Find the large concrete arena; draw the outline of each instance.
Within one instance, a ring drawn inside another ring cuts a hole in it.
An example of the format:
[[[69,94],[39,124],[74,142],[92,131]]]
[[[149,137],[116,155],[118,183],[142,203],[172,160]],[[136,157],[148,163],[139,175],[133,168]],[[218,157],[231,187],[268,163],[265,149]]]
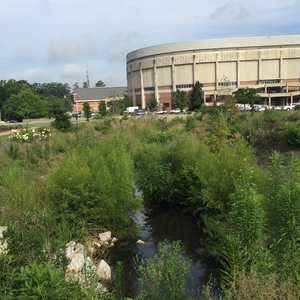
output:
[[[154,98],[167,110],[172,109],[172,91],[183,90],[190,94],[196,81],[203,83],[203,94],[204,102],[208,105],[221,101],[221,95],[231,93],[241,87],[256,88],[261,100],[260,104],[271,105],[284,105],[300,101],[300,36],[280,36],[220,39],[172,43],[138,49],[127,54],[127,76],[128,94],[132,97],[134,104],[144,109],[148,100]]]

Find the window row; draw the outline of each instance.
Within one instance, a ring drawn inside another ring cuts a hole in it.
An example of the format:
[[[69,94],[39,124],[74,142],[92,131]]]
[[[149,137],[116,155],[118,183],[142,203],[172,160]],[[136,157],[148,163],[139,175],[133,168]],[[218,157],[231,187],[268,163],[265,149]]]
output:
[[[194,86],[194,84],[179,84],[181,85],[176,85],[176,89],[185,88],[193,88]]]

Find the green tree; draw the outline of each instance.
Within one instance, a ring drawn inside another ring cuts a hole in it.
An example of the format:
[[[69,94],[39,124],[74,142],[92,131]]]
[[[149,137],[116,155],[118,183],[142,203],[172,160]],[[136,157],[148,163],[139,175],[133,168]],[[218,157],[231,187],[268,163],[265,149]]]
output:
[[[123,101],[124,103],[124,111],[126,108],[127,107],[133,106],[133,101],[128,95],[124,95]]]
[[[76,81],[73,85],[73,90],[77,88],[80,88],[79,85],[78,81],[77,83]]]
[[[233,92],[233,96],[235,100],[237,103],[246,104],[250,104],[251,106],[259,101],[260,97],[257,93],[257,91],[255,88],[251,88],[247,87],[248,88],[239,88],[237,91]]]
[[[50,116],[55,118],[54,122],[52,124],[54,127],[61,131],[66,131],[70,129],[72,125],[70,118],[67,113],[67,109],[64,106],[62,101],[58,99],[57,99],[51,103],[49,108],[49,112]]]
[[[175,108],[180,108],[180,109],[182,112],[187,105],[188,105],[188,101],[187,92],[185,91],[181,91],[178,89],[174,92],[172,92],[172,107]]]
[[[99,106],[99,114],[101,117],[105,117],[107,114],[106,104],[105,101],[100,101]]]
[[[153,110],[158,104],[157,100],[154,98],[152,98],[148,100],[146,106],[147,109],[148,107],[150,111],[154,111]]]
[[[203,89],[203,84],[198,81],[197,80],[193,88],[191,96],[191,110],[196,110],[200,109],[202,104],[204,103],[203,96],[202,87]]]
[[[46,97],[49,96],[55,96],[62,99],[65,98],[70,100],[71,92],[71,90],[69,84],[65,83],[64,84],[55,82],[50,82],[52,83],[35,83],[31,85],[37,95]]]
[[[88,82],[84,81],[86,82],[83,82],[83,88],[88,88],[89,87]]]
[[[96,82],[95,87],[105,87],[106,86],[102,80],[100,80]]]
[[[7,118],[7,116],[2,109],[5,103],[9,98],[12,95],[16,95],[20,92],[21,88],[25,85],[29,85],[30,86],[28,82],[25,80],[21,80],[17,81],[13,79],[11,79],[7,81],[3,80],[0,81],[0,108],[3,118]]]
[[[90,119],[92,115],[91,116],[91,111],[90,104],[87,102],[86,101],[83,105],[84,117],[85,115],[86,121],[90,121],[88,120]]]
[[[6,102],[4,106],[4,115],[9,119],[16,119],[20,120],[25,118],[42,117],[42,113],[39,114],[41,101],[40,97],[33,92],[29,85],[24,85],[20,90],[19,94],[12,94]]]
[[[228,121],[228,118],[232,124],[233,118],[238,112],[238,110],[235,99],[231,96],[227,96],[224,100],[224,104],[222,105],[221,106],[221,115],[224,121]]]
[[[107,104],[110,108],[109,110],[112,115],[116,114],[120,114],[127,108],[125,107],[133,106],[133,104],[132,100],[129,96],[125,95],[121,97],[118,95],[114,93],[111,93],[109,97],[109,100]]]

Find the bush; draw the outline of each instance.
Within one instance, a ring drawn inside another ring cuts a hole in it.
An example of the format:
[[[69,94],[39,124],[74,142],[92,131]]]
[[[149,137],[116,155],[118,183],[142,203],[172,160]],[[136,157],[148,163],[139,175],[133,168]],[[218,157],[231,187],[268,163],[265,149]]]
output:
[[[19,278],[17,278],[19,286],[17,294],[17,299],[23,300],[32,299],[69,299],[67,292],[67,288],[65,287],[64,276],[62,270],[56,269],[48,262],[37,263],[36,261],[26,266],[20,268],[20,273]]]
[[[282,139],[290,145],[294,147],[298,147],[300,144],[300,120],[299,120],[295,122],[286,122],[283,129],[282,128],[281,135]]]
[[[94,140],[89,148],[87,143],[80,146],[69,155],[71,156],[65,156],[57,165],[52,174],[47,177],[47,194],[48,200],[52,206],[58,220],[66,218],[70,224],[76,224],[79,220],[83,220],[91,226],[102,226],[106,228],[111,225],[110,230],[120,230],[125,228],[131,224],[131,216],[137,209],[141,207],[141,200],[134,197],[134,192],[132,184],[133,180],[133,163],[130,157],[126,152],[123,142],[117,137],[111,137],[104,142]]]
[[[182,256],[183,249],[179,241],[171,243],[164,241],[159,243],[157,253],[153,258],[143,259],[136,258],[137,266],[137,270],[139,277],[138,279],[142,286],[142,291],[138,298],[139,299],[166,299],[171,300],[194,299],[189,296],[189,292],[187,289],[185,276],[189,273],[189,262]]]

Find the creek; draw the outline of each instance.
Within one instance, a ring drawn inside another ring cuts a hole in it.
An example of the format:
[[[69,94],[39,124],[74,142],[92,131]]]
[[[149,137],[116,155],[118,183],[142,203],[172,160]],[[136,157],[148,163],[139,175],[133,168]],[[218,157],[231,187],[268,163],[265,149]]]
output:
[[[131,297],[137,296],[140,287],[137,279],[137,275],[135,269],[135,258],[149,258],[154,256],[156,252],[158,243],[166,239],[171,242],[180,240],[185,251],[184,255],[190,260],[190,274],[192,275],[187,277],[187,284],[189,288],[194,288],[201,289],[203,285],[212,282],[217,290],[219,286],[219,277],[218,273],[219,265],[212,259],[200,254],[199,249],[201,245],[204,235],[196,220],[193,216],[170,211],[159,207],[152,207],[148,204],[143,210],[136,214],[135,221],[140,230],[138,236],[133,239],[124,239],[119,241],[111,252],[111,265],[115,265],[117,261],[121,261],[123,265],[125,277],[125,285],[127,289],[126,296]],[[145,245],[136,245],[137,238],[145,242]]]

